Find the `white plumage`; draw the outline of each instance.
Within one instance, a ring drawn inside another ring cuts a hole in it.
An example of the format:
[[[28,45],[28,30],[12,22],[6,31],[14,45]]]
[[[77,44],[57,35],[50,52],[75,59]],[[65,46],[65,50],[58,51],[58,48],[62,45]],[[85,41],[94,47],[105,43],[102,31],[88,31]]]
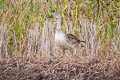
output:
[[[65,35],[62,31],[58,31],[57,33],[56,31],[55,38],[55,43],[61,45],[66,43],[66,39]]]

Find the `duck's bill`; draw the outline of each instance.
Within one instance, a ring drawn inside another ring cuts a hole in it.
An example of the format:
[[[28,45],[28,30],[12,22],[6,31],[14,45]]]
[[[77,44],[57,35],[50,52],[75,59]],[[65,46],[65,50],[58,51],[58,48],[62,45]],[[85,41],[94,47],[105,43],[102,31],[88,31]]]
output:
[[[48,18],[54,18],[53,15],[49,15],[51,16],[48,16]]]

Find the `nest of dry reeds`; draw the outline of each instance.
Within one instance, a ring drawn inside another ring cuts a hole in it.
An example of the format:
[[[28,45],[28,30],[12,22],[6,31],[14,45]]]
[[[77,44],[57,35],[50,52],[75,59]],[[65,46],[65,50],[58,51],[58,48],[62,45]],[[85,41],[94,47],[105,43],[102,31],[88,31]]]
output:
[[[42,58],[38,60],[31,59],[27,58],[26,59],[22,58],[18,58],[2,60],[0,62],[0,80],[120,80],[120,65],[118,61],[116,60],[105,60],[103,61],[97,58],[91,57],[50,57],[48,58]]]

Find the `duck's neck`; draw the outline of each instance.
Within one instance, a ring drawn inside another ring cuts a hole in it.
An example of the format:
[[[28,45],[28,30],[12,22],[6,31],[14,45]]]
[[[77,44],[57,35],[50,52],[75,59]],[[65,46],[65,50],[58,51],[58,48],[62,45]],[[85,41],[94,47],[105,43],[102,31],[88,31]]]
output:
[[[61,30],[62,20],[63,19],[59,18],[57,20],[57,31],[60,31]]]

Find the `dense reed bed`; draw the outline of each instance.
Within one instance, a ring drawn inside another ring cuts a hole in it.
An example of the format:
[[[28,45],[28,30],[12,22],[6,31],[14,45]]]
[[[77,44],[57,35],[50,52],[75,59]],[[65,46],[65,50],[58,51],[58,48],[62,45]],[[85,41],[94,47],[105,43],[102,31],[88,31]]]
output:
[[[63,18],[63,23],[62,27],[64,32],[67,33],[71,33],[77,35],[80,39],[81,40],[85,40],[86,42],[86,47],[83,52],[87,55],[94,56],[98,55],[98,54],[102,56],[110,55],[110,53],[105,52],[109,50],[104,51],[104,47],[108,47],[110,50],[111,54],[118,53],[119,53],[119,10],[119,1],[114,1],[110,0],[106,1],[102,0],[94,1],[70,0],[71,1],[63,0],[58,1],[56,0],[51,0],[47,1],[47,0],[42,1],[36,0],[18,0],[20,1],[12,0],[2,0],[0,3],[0,10],[1,8],[0,17],[0,35],[1,37],[0,42],[1,50],[0,48],[1,58],[4,57],[21,56],[25,56],[33,54],[34,55],[40,56],[44,56],[59,55],[55,52],[56,50],[54,42],[54,36],[56,25],[55,20],[48,20],[47,18],[50,14],[54,12],[58,12],[62,14]]]

